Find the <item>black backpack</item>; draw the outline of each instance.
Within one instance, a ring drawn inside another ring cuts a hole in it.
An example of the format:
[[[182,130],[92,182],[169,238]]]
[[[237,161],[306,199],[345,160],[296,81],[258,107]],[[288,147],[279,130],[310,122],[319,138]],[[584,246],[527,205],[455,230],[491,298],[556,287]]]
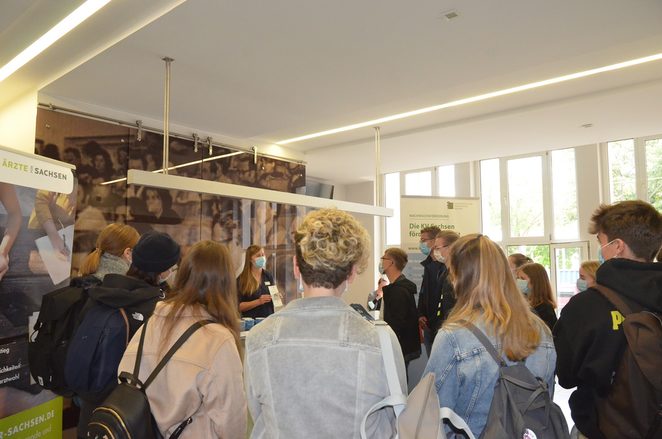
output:
[[[509,367],[484,333],[472,324],[467,322],[467,327],[485,347],[499,366],[499,374],[488,414],[486,425],[480,437],[482,439],[530,438],[545,439],[569,439],[568,426],[560,407],[553,402],[549,393],[547,383],[540,378],[533,375],[523,362],[519,362]]]
[[[117,369],[130,339],[130,328],[127,314],[123,308],[113,308],[99,303],[95,303],[86,310],[83,318],[70,342],[65,361],[65,381],[68,388],[72,391],[86,399],[99,401],[106,397],[115,386],[117,382]]]
[[[606,437],[627,439],[634,438],[654,439],[662,437],[662,353],[662,319],[660,315],[643,309],[633,311],[615,291],[601,285],[595,285],[594,288],[613,304],[624,317],[623,330],[626,340],[626,347],[615,374],[613,382],[606,397],[597,399],[598,427]]]
[[[151,411],[149,402],[145,391],[172,356],[196,330],[209,323],[214,323],[210,320],[203,320],[195,323],[189,327],[168,351],[145,381],[141,382],[139,378],[140,365],[147,326],[147,321],[143,326],[143,330],[141,334],[133,373],[121,372],[119,376],[120,383],[103,402],[99,407],[94,410],[90,419],[85,437],[92,439],[102,439],[106,438],[127,439],[133,438],[148,439],[163,439]],[[169,439],[174,439],[178,437],[187,425],[193,420],[189,417],[179,425]]]
[[[72,396],[73,392],[66,386],[65,373],[65,367],[66,355],[73,335],[80,321],[80,314],[88,298],[87,289],[92,286],[100,283],[100,281],[93,282],[88,278],[79,281],[79,285],[71,285],[46,294],[42,297],[42,301],[38,319],[29,338],[28,349],[28,357],[30,372],[35,381],[42,387],[64,396]]]

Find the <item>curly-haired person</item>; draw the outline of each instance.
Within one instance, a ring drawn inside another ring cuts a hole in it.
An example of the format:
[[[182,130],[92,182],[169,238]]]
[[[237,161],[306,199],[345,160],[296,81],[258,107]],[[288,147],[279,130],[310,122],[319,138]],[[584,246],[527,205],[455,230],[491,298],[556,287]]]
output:
[[[389,395],[378,334],[374,328],[340,298],[355,278],[366,266],[370,248],[367,232],[352,216],[337,209],[321,209],[307,215],[295,234],[294,274],[303,292],[303,298],[293,301],[250,331],[246,341],[245,370],[248,404],[254,423],[251,438],[275,437],[286,438],[358,438],[362,418],[373,405]],[[383,408],[369,416],[366,424],[368,437],[389,438],[394,436],[394,415],[391,408]],[[402,357],[398,363],[401,384],[406,382]],[[396,338],[394,348],[400,351]]]

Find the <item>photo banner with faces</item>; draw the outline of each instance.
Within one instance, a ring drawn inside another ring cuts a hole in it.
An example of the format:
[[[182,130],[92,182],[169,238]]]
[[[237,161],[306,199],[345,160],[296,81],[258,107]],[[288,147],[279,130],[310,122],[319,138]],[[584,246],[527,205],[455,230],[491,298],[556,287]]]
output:
[[[28,340],[36,319],[43,295],[68,284],[70,277],[77,196],[77,182],[73,166],[0,146],[0,402],[0,437],[61,437],[62,399],[50,392],[44,390],[31,380],[28,361]]]

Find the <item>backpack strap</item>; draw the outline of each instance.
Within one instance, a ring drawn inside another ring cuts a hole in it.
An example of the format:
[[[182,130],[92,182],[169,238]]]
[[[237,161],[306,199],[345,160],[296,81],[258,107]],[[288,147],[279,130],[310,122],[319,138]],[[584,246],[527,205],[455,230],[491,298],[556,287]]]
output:
[[[467,321],[463,321],[462,323],[465,324],[466,328],[471,331],[474,335],[484,346],[488,352],[493,358],[497,364],[501,367],[506,367],[507,365],[500,354],[496,349],[487,336],[478,328],[472,323]]]
[[[385,369],[390,395],[395,396],[403,395],[402,387],[395,360],[395,352],[393,344],[394,342],[391,337],[389,327],[385,324],[381,324],[375,321],[375,327],[379,336],[382,357]],[[397,416],[403,411],[403,406],[394,407]]]
[[[203,326],[214,322],[211,320],[202,320],[194,323],[185,331],[168,351],[144,383],[143,389],[146,389],[156,377],[169,360],[191,335]],[[146,323],[141,338],[141,343],[143,342],[146,329]]]
[[[605,297],[609,302],[616,307],[619,312],[625,316],[629,315],[633,312],[632,308],[613,290],[603,285],[597,284],[592,287],[595,289]]]
[[[124,321],[126,326],[126,340],[125,347],[128,346],[130,338],[130,327],[127,314],[126,313],[124,309],[125,308],[119,308],[120,313],[123,318]]]

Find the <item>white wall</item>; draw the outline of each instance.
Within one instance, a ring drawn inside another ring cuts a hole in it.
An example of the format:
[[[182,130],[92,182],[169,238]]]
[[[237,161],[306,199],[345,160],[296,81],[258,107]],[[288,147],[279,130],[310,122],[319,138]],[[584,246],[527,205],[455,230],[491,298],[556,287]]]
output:
[[[0,145],[30,153],[34,153],[37,105],[37,92],[33,91],[0,108]]]
[[[371,215],[357,214],[352,215],[365,227],[368,232],[371,242],[370,256],[366,270],[354,280],[349,290],[343,297],[347,303],[357,303],[362,304],[365,308],[368,294],[375,289],[377,276],[375,270],[375,245],[377,242],[376,237],[380,236],[378,224],[380,222],[378,218]],[[373,182],[366,182],[348,185],[336,185],[334,188],[334,199],[349,201],[367,204],[373,204],[374,200],[373,186]]]

